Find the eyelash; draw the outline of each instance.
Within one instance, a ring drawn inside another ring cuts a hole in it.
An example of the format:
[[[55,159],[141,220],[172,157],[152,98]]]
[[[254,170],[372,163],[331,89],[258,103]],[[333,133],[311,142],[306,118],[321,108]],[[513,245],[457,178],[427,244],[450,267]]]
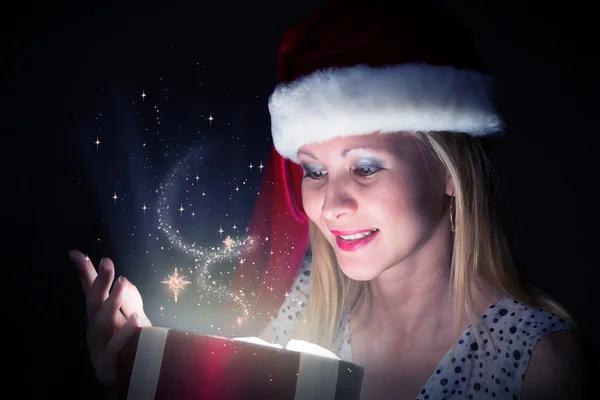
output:
[[[384,168],[374,166],[371,166],[367,167],[354,167],[353,169],[355,173],[358,170],[371,170],[372,172],[365,174],[358,174],[358,176],[363,178],[367,178],[373,175],[383,169]],[[323,176],[316,178],[312,176],[313,175],[311,174],[323,172],[321,171],[318,171],[314,172],[305,172],[303,176],[303,178],[309,179],[315,181],[321,180],[324,176]]]

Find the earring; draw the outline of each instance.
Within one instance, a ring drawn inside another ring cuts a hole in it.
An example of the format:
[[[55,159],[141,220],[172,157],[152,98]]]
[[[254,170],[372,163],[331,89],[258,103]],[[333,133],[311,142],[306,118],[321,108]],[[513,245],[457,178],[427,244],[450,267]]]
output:
[[[456,227],[455,224],[455,197],[456,196],[452,195],[450,205],[450,217],[451,231],[454,232],[455,232]]]

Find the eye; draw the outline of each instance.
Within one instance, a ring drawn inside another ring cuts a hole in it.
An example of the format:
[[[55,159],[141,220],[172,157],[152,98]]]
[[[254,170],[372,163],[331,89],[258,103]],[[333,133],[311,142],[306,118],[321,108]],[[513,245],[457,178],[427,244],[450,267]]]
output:
[[[326,173],[326,171],[305,171],[303,176],[303,180],[305,178],[313,180],[319,180],[325,177]]]
[[[382,169],[383,168],[371,166],[366,166],[368,167],[354,167],[353,172],[357,175],[363,177],[367,177],[372,175],[376,173]]]

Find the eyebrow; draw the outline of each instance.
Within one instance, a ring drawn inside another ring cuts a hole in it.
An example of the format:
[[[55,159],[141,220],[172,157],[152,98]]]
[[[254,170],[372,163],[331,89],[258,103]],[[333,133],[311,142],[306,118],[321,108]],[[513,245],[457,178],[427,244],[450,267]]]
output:
[[[344,149],[341,154],[343,158],[344,157],[351,151],[356,150],[368,150],[372,151],[377,152],[381,151],[381,149],[370,145],[359,145]],[[316,160],[318,160],[318,158],[311,153],[306,151],[299,151],[297,155],[302,154],[307,156]]]

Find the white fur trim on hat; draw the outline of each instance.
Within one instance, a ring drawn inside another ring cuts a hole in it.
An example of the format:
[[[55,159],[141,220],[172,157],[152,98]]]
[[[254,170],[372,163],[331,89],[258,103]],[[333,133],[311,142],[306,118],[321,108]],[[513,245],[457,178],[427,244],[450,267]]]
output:
[[[377,68],[361,65],[350,67],[320,70],[291,82],[279,84],[269,99],[269,108],[274,146],[282,156],[298,163],[297,152],[304,144],[326,141],[339,136],[357,135],[378,132],[384,133],[404,131],[443,131],[462,132],[474,135],[488,135],[502,130],[502,121],[494,110],[491,91],[492,77],[478,72],[425,64],[404,64],[396,66]]]

